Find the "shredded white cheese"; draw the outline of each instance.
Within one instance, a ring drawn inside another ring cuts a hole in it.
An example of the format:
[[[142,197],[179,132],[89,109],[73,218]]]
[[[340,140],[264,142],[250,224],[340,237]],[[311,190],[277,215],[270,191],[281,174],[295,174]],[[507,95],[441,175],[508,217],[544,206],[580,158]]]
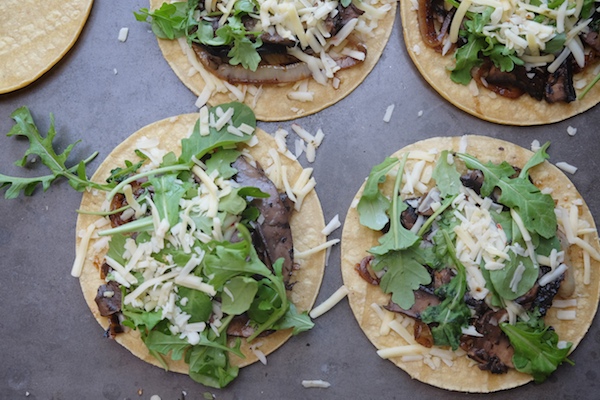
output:
[[[338,289],[326,300],[318,306],[314,308],[309,312],[309,316],[314,319],[320,316],[328,311],[332,308],[344,298],[348,295],[349,291],[346,286],[343,285]]]

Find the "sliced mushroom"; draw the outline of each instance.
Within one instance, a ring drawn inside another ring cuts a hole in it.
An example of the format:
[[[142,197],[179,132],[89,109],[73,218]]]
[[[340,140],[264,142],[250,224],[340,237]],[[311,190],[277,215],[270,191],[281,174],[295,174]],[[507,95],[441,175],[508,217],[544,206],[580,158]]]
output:
[[[283,273],[284,281],[287,285],[293,269],[293,245],[291,228],[289,223],[293,207],[287,196],[279,194],[275,185],[265,174],[259,166],[253,167],[244,157],[240,157],[231,165],[238,170],[235,179],[240,185],[256,187],[271,196],[263,199],[253,199],[253,203],[260,211],[263,218],[262,222],[256,225],[257,235],[264,244],[265,253],[268,257],[262,261],[270,268],[279,258],[283,258]]]

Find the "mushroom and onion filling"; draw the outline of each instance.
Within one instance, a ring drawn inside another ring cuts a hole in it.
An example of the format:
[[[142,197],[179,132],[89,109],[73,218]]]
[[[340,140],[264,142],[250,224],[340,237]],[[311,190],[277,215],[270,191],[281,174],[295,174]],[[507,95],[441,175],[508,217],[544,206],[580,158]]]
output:
[[[160,9],[150,11],[143,9],[136,13],[138,20],[143,21],[150,17],[153,28],[158,37],[171,39],[185,38],[192,47],[197,58],[206,70],[231,84],[276,84],[297,82],[310,78],[321,84],[325,84],[340,70],[353,67],[362,63],[368,55],[364,37],[372,35],[378,23],[392,9],[388,1],[341,1],[321,0],[280,2],[273,0],[260,0],[255,2],[236,0],[221,0],[210,2],[190,0],[186,2],[164,3]],[[165,27],[165,20],[180,21],[177,25]]]

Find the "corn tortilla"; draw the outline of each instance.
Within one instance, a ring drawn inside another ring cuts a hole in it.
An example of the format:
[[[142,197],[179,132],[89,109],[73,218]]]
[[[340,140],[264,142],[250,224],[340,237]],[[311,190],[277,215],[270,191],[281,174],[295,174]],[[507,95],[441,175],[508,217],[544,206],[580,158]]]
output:
[[[0,5],[0,94],[10,92],[25,87],[37,79],[51,68],[66,54],[76,41],[84,26],[92,7],[93,0],[48,0],[44,1],[26,0],[1,0]]]
[[[500,124],[521,126],[542,125],[562,121],[588,110],[600,102],[600,84],[595,85],[582,100],[576,100],[570,103],[557,103],[551,104],[544,101],[539,101],[526,94],[516,99],[507,98],[496,94],[478,85],[478,95],[473,95],[469,87],[455,83],[450,78],[450,72],[447,68],[453,66],[453,55],[443,56],[425,44],[420,35],[417,13],[411,0],[401,0],[401,18],[404,38],[408,54],[423,77],[441,96],[460,109],[481,119]],[[584,79],[589,84],[598,73],[600,60],[596,61],[581,73],[575,75],[574,80]],[[584,89],[576,89],[578,95]]]
[[[369,284],[358,275],[354,268],[367,254],[367,250],[376,244],[380,234],[360,225],[357,209],[351,207],[347,214],[342,235],[342,258],[341,265],[344,284],[349,288],[349,303],[359,326],[377,349],[389,348],[409,344],[393,331],[387,335],[380,335],[381,320],[371,308],[371,304],[387,305],[390,295],[383,293],[378,286]],[[466,356],[455,359],[451,368],[443,363],[435,371],[421,361],[403,362],[400,357],[389,359],[413,378],[428,384],[445,389],[466,392],[492,392],[524,385],[532,380],[531,376],[511,369],[508,373],[498,375],[479,370]],[[546,324],[555,328],[561,340],[573,342],[573,351],[590,327],[597,309],[600,296],[600,263],[591,259],[591,284],[583,285],[583,253],[579,247],[572,245],[569,250],[571,265],[575,272],[576,291],[572,297],[577,299],[576,321],[557,320],[556,310],[552,307],[545,318]],[[467,147],[464,152],[474,156],[483,162],[490,161],[496,163],[507,161],[510,165],[522,167],[534,153],[512,143],[487,137],[467,136]],[[531,176],[536,187],[553,189],[551,194],[557,204],[566,207],[582,198],[570,180],[557,168],[547,161],[531,170]],[[459,151],[461,137],[444,137],[424,140],[405,147],[392,155],[397,157],[410,151],[448,150]],[[579,207],[580,213],[579,217],[595,228],[594,219],[584,201]],[[597,233],[593,233],[590,243],[596,250],[600,249]],[[394,185],[389,178],[385,185],[388,194]],[[355,200],[359,198],[365,185],[356,194]],[[411,168],[411,159],[406,168]]]
[[[338,89],[334,89],[329,81],[326,85],[321,85],[309,78],[309,91],[314,92],[314,100],[309,102],[302,102],[289,100],[287,95],[291,90],[293,83],[284,85],[262,85],[262,93],[254,107],[252,96],[246,96],[244,102],[252,108],[257,118],[262,121],[285,121],[313,114],[336,103],[351,93],[369,74],[379,59],[391,34],[396,14],[397,3],[393,0],[390,4],[392,8],[383,19],[379,20],[379,25],[376,31],[376,35],[365,39],[367,54],[365,61],[351,68],[339,71],[335,74],[340,80],[340,85]],[[198,73],[189,77],[189,72],[192,67],[177,40],[158,39],[159,47],[168,63],[179,78],[195,95],[199,96],[205,86],[204,82]],[[207,101],[211,106],[231,101],[228,93],[216,93]],[[150,0],[151,9],[159,8],[165,0]],[[299,111],[292,111],[295,107]]]
[[[198,118],[198,114],[186,114],[153,123],[139,130],[114,149],[103,162],[93,176],[91,180],[103,183],[115,167],[124,165],[124,160],[137,160],[134,151],[138,140],[144,136],[150,139],[156,138],[160,140],[159,148],[179,154],[181,150],[180,140],[188,136]],[[288,296],[300,312],[311,309],[316,299],[324,272],[325,252],[323,251],[302,259],[295,259],[298,269],[294,270],[290,282],[295,284]],[[291,223],[295,249],[303,251],[325,242],[325,236],[320,232],[324,227],[324,218],[317,194],[313,190],[305,198],[300,212],[293,212]],[[80,278],[80,282],[86,303],[101,326],[105,329],[109,326],[108,318],[101,316],[94,300],[98,287],[105,282],[100,277],[99,269],[107,249],[93,250],[94,239],[91,239]],[[149,352],[140,338],[138,331],[129,330],[125,333],[117,335],[115,340],[139,358],[157,366],[162,366]],[[263,131],[257,130],[259,144],[248,149],[255,159],[264,166],[270,158],[268,150],[276,147],[274,139]],[[258,348],[266,355],[274,351],[291,337],[291,330],[284,330],[256,340],[263,344]],[[96,211],[101,209],[106,194],[93,191],[84,193],[81,203],[81,210]],[[241,367],[257,362],[258,358],[249,348],[249,344],[243,339],[241,349],[247,358],[243,359],[230,355],[231,364]],[[292,182],[300,175],[302,168],[300,164],[285,157],[281,157],[282,165],[287,166]],[[98,216],[80,214],[77,221],[77,232],[84,230],[92,223],[98,220]],[[188,374],[189,366],[182,360],[176,362],[164,357],[171,371]],[[78,247],[81,239],[78,235],[77,242]]]

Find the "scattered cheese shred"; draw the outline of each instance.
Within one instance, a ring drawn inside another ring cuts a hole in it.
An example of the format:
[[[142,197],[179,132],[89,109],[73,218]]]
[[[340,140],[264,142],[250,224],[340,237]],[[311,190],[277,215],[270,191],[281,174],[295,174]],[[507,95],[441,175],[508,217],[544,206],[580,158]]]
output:
[[[383,121],[387,123],[390,122],[395,106],[396,105],[392,104],[387,107],[387,108],[383,118]]]
[[[309,312],[309,316],[314,319],[322,315],[331,309],[345,297],[348,295],[349,291],[346,286],[342,285],[341,287],[334,292],[331,296],[318,306],[314,308]]]
[[[340,242],[340,239],[333,239],[314,247],[304,251],[298,251],[294,250],[294,256],[302,259],[326,249]]]
[[[129,28],[125,27],[122,27],[119,32],[118,39],[120,42],[124,42],[127,40]]]
[[[329,235],[335,230],[341,226],[341,224],[339,220],[339,214],[336,214],[321,232],[323,235],[327,236]]]
[[[330,383],[322,380],[303,380],[302,382],[302,386],[306,388],[328,388],[331,386]]]
[[[76,257],[72,267],[71,274],[74,277],[80,277],[82,271],[85,258],[87,254],[88,245],[91,238],[96,228],[95,224],[90,224],[86,230],[81,240],[76,252]]]

